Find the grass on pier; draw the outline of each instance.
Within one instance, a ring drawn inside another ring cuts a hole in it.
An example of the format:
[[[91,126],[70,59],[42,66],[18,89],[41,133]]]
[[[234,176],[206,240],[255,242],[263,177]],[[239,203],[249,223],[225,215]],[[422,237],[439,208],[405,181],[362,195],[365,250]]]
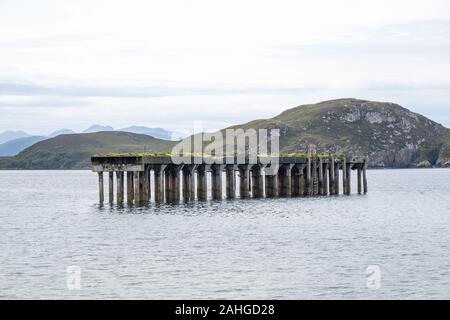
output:
[[[324,154],[317,154],[295,153],[288,153],[282,152],[278,154],[262,155],[257,156],[264,157],[310,157],[327,158],[331,157],[343,159],[346,156],[342,153]],[[171,157],[173,154],[169,152],[131,152],[129,153],[109,153],[105,155],[108,157]],[[174,155],[175,156],[180,156],[207,157],[213,157],[213,155],[204,153],[184,153],[186,154]],[[224,154],[223,157],[234,156],[240,156],[235,154]]]

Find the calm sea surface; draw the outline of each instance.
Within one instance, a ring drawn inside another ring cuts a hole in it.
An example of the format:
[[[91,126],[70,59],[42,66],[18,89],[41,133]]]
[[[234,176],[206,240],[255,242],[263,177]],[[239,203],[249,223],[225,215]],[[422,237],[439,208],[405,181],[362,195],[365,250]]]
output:
[[[151,205],[145,208],[122,208],[106,205],[101,209],[97,203],[97,175],[87,171],[0,171],[0,298],[151,298],[184,298],[325,299],[450,298],[450,170],[446,169],[368,171],[369,193],[364,196],[359,195],[315,198],[241,200],[173,205]],[[80,268],[81,290],[68,290],[67,280]],[[380,269],[380,277],[366,274],[368,268]],[[374,284],[380,283],[379,289],[374,289]]]

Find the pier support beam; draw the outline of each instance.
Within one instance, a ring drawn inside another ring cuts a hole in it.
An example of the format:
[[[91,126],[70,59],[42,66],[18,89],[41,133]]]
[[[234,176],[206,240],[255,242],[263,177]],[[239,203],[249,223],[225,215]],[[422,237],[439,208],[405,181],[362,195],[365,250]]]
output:
[[[197,168],[197,197],[199,201],[206,201],[207,199],[208,194],[207,183],[207,170],[206,165],[202,164],[199,164]]]
[[[323,178],[322,191],[322,195],[328,195],[328,176],[329,164],[327,163],[323,163]]]
[[[294,164],[283,164],[282,166],[281,164],[278,174],[279,194],[280,197],[290,197],[291,195],[291,172],[293,165]]]
[[[154,172],[154,184],[155,202],[158,203],[164,202],[164,171],[166,166],[164,165],[155,165],[153,166]]]
[[[329,157],[329,191],[330,195],[334,195],[336,194],[335,189],[335,160],[332,156],[330,159]]]
[[[365,161],[363,168],[363,191],[365,195],[368,191],[367,182],[366,167],[367,169],[367,161]]]
[[[339,170],[341,166],[341,164],[339,163],[335,163],[334,172],[334,182],[335,182],[334,186],[335,192],[334,194],[339,195],[339,190],[340,186],[339,179]]]
[[[235,169],[235,165],[226,165],[225,169],[226,173],[226,195],[227,199],[234,199],[236,196],[236,180]]]
[[[292,169],[291,174],[291,178],[292,190],[291,195],[295,197],[304,196],[304,187],[305,189],[304,180],[304,172],[305,165],[303,164],[295,164]]]
[[[127,202],[129,203],[133,203],[134,199],[134,188],[133,173],[132,171],[128,171],[127,174]]]
[[[260,198],[264,197],[264,178],[262,174],[262,167],[259,165],[254,165],[251,167],[252,187],[252,197],[255,198]]]
[[[238,166],[239,170],[240,188],[240,198],[248,198],[249,196],[249,169],[248,165],[240,165]]]
[[[362,192],[362,170],[361,166],[358,166],[357,171],[357,188],[358,194],[361,194]]]
[[[277,197],[278,195],[278,177],[279,165],[277,164],[271,164],[270,167],[266,168],[265,173],[265,191],[266,197]]]
[[[349,195],[351,194],[351,177],[352,165],[350,163],[346,163],[346,178],[347,184],[346,182],[347,187],[346,194]]]
[[[140,196],[139,198],[142,203],[148,202],[149,198],[149,194],[148,189],[149,185],[148,180],[148,172],[146,167],[144,170],[145,171],[139,172],[139,190]]]
[[[182,185],[182,192],[183,200],[186,201],[191,201],[195,200],[195,175],[194,177],[195,169],[195,165],[185,165],[182,170],[182,176],[183,180]]]
[[[134,196],[135,204],[139,204],[141,201],[140,182],[140,177],[139,177],[142,173],[138,171],[133,172],[134,181],[133,186],[134,184]]]
[[[222,177],[223,165],[219,164],[215,164],[211,165],[211,171],[212,177],[211,175],[212,181],[212,199],[215,200],[222,200]]]
[[[124,200],[124,175],[123,171],[118,171],[116,172],[117,186],[117,202],[118,204],[122,204]]]
[[[102,205],[104,202],[104,185],[103,172],[98,172],[99,184],[99,203]]]
[[[312,159],[312,175],[313,191],[313,195],[318,195],[319,193],[319,170],[318,160],[319,159],[316,158]]]
[[[313,190],[312,171],[312,160],[309,156],[307,159],[306,170],[306,194],[309,196],[313,195]]]
[[[319,156],[318,163],[318,193],[319,195],[323,195],[324,193],[324,187],[323,170],[323,159],[320,157]]]
[[[166,201],[170,203],[178,203],[180,199],[180,171],[182,168],[182,166],[174,165],[168,165],[165,170],[166,184],[165,188],[166,194]]]
[[[109,202],[112,203],[114,202],[114,172],[109,172]]]
[[[345,157],[343,160],[342,167],[342,180],[343,194],[346,195],[347,195],[347,165]]]

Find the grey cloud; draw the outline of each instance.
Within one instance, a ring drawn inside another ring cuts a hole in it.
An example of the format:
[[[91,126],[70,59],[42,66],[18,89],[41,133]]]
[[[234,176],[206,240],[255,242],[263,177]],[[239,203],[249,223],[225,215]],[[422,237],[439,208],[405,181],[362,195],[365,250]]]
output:
[[[45,86],[31,83],[11,82],[0,82],[0,95],[37,96],[41,95],[69,97],[137,97],[135,98],[156,97],[187,96],[198,95],[248,94],[279,94],[294,93],[324,89],[318,86],[300,87],[292,87],[272,86],[256,87],[248,86],[244,87],[230,86],[221,86],[221,88],[202,86],[192,86],[188,85],[184,86],[159,86],[137,87],[128,86],[116,87],[75,86]]]

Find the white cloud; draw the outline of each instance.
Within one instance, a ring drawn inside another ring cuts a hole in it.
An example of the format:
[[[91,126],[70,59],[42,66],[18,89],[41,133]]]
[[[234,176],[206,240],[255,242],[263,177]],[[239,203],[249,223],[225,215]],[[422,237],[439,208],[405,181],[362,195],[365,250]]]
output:
[[[172,127],[190,127],[192,119],[207,121],[217,126],[273,115],[288,107],[332,98],[355,97],[397,102],[417,111],[435,110],[430,116],[448,126],[450,87],[450,1],[356,1],[172,1],[42,1],[0,0],[0,130],[23,129],[38,133],[46,133],[60,127],[84,128],[93,122],[122,126],[136,124]]]

